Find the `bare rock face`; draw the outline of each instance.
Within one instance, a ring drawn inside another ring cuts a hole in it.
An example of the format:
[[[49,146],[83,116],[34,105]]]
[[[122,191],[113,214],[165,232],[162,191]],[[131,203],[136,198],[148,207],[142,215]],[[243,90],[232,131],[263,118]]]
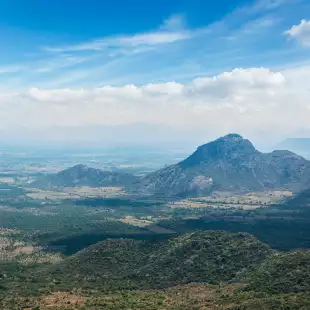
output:
[[[196,151],[186,159],[175,165],[170,166],[149,175],[142,179],[138,186],[140,192],[167,195],[191,195],[204,194],[216,190],[249,191],[256,191],[285,188],[295,191],[299,190],[310,185],[310,162],[300,156],[288,151],[276,151],[264,154],[256,150],[251,142],[237,134],[230,134],[216,140],[198,147]]]

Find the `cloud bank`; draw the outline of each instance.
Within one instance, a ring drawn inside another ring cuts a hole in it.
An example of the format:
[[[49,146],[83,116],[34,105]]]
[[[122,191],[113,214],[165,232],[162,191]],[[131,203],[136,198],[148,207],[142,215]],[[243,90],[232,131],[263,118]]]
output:
[[[171,128],[178,132],[193,132],[206,133],[206,136],[215,136],[231,132],[239,132],[250,137],[273,139],[280,139],[303,132],[310,132],[310,105],[309,101],[310,89],[306,82],[310,77],[309,68],[300,68],[277,72],[271,70],[267,68],[252,68],[244,69],[240,68],[208,78],[197,78],[185,84],[174,82],[169,82],[160,84],[130,85],[119,87],[106,86],[98,88],[62,89],[46,89],[32,88],[26,91],[0,93],[0,131],[5,132],[18,128],[22,130],[28,129],[33,131],[48,132],[51,137],[54,128],[71,128],[70,130],[95,126],[122,126],[140,124]]]

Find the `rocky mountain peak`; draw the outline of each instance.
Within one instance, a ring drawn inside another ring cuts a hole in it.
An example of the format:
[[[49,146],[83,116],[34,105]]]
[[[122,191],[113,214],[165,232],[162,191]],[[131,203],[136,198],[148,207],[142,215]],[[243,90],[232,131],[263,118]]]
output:
[[[257,152],[258,152],[253,145],[249,140],[245,139],[239,134],[228,134],[209,143],[205,144],[201,146],[189,157],[180,164],[183,166],[193,166],[207,161],[222,160],[231,160],[237,158],[241,159],[246,156],[252,155]]]
[[[205,195],[215,190],[232,191],[259,191],[279,189],[289,189],[293,191],[298,191],[310,185],[310,161],[289,151],[275,151],[271,153],[262,153],[256,150],[250,141],[237,134],[229,134],[225,136],[198,147],[196,151],[186,159],[175,165],[170,166],[153,173],[142,179],[139,186],[144,192],[151,193],[157,193],[175,196]]]
[[[247,148],[252,150],[250,151],[255,151],[255,149],[251,142],[247,139],[244,139],[241,135],[232,133],[225,136],[219,138],[213,141],[202,146],[200,147],[208,147],[212,145],[216,145],[217,147],[221,147],[225,150],[235,147],[238,148],[242,147]]]
[[[238,134],[234,133],[229,133],[231,134],[228,134],[225,136],[217,139],[216,141],[222,139],[228,141],[239,141],[244,140],[242,136]]]

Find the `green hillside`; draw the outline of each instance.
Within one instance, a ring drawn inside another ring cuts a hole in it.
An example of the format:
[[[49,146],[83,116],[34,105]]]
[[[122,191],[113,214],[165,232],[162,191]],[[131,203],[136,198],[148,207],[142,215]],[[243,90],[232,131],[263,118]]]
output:
[[[272,255],[268,258],[251,272],[247,280],[249,283],[248,289],[270,293],[296,293],[310,291],[310,251],[297,251],[281,254]]]
[[[46,278],[55,279],[61,283],[76,285],[87,286],[95,282],[100,286],[104,287],[117,285],[122,288],[152,288],[165,287],[185,283],[195,282],[218,283],[233,280],[238,273],[264,260],[272,251],[269,247],[250,235],[241,233],[231,234],[220,231],[200,231],[161,241],[144,241],[124,239],[108,240],[89,247],[47,270]]]
[[[91,246],[59,262],[42,264],[22,265],[17,262],[0,265],[1,284],[0,289],[0,309],[38,309],[42,310],[53,309],[72,309],[87,310],[108,309],[113,310],[128,309],[209,310],[305,310],[310,309],[310,251],[301,251],[281,253],[275,251],[252,236],[244,233],[229,233],[222,231],[197,231],[161,241],[122,239],[108,239]]]

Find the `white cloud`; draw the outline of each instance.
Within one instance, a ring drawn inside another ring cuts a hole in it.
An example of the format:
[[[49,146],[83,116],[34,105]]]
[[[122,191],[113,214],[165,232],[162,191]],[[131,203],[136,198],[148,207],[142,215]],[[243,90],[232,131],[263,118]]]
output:
[[[128,46],[153,45],[169,43],[173,43],[173,42],[186,39],[190,37],[189,33],[185,31],[181,32],[168,32],[160,31],[162,32],[153,33],[149,33],[127,37],[121,37],[117,39],[117,40],[121,46]]]
[[[203,35],[212,33],[215,28],[224,26],[225,30],[229,23],[236,25],[240,22],[244,24],[242,29],[246,27],[248,31],[254,32],[252,28],[268,28],[276,22],[268,17],[263,17],[257,18],[257,13],[268,13],[291,0],[257,0],[249,5],[236,9],[222,19],[210,24],[204,26],[200,28],[193,29],[188,27],[185,16],[181,15],[173,15],[168,18],[156,29],[142,33],[137,33],[130,35],[122,35],[108,36],[96,39],[86,42],[81,42],[73,45],[57,46],[47,46],[43,47],[44,51],[61,53],[66,52],[97,51],[105,50],[111,48],[122,48],[148,46],[153,46],[172,43],[197,37]],[[234,19],[238,20],[237,24],[234,21]]]
[[[195,93],[199,92],[206,93],[208,96],[213,95],[223,97],[228,96],[232,93],[245,90],[250,91],[273,89],[283,85],[285,82],[285,77],[279,72],[273,72],[267,69],[263,68],[259,68],[241,69],[237,68],[230,72],[225,72],[219,75],[212,78],[198,78],[193,81],[193,86],[192,91]]]
[[[139,33],[131,35],[121,36],[123,35],[106,37],[90,41],[91,42],[80,43],[75,45],[58,47],[44,47],[44,50],[51,52],[65,52],[88,51],[96,51],[111,48],[124,48],[129,47],[152,46],[171,43],[182,40],[188,39],[194,36],[194,31],[192,32],[186,28],[184,19],[182,16],[174,15],[167,19],[157,30],[143,33]]]
[[[240,68],[208,78],[198,78],[187,84],[172,82],[160,84],[148,84],[140,86],[128,85],[121,87],[104,86],[100,88],[62,89],[43,89],[33,88],[25,92],[9,93],[0,93],[0,107],[1,129],[8,132],[16,128],[27,128],[41,132],[48,131],[52,135],[53,128],[62,127],[80,128],[90,126],[104,126],[109,125],[118,126],[138,124],[143,123],[156,126],[168,126],[182,132],[191,131],[219,135],[229,132],[238,132],[251,136],[262,136],[268,139],[284,138],[298,132],[310,130],[310,111],[309,100],[310,90],[306,83],[310,77],[310,71],[305,68],[287,70],[282,72],[274,72],[265,68],[254,68],[244,69]]]
[[[187,39],[191,37],[190,32],[184,30],[176,32],[162,31],[139,34],[134,35],[130,36],[125,36],[109,37],[92,41],[87,43],[83,43],[75,45],[60,47],[44,47],[45,50],[51,52],[65,52],[88,51],[97,51],[109,48],[126,47],[153,46],[155,45],[172,43],[178,41]]]
[[[292,26],[292,28],[286,31],[285,30],[285,34],[292,38],[297,40],[306,46],[310,46],[310,20],[306,20],[305,19],[301,20],[300,24]]]

